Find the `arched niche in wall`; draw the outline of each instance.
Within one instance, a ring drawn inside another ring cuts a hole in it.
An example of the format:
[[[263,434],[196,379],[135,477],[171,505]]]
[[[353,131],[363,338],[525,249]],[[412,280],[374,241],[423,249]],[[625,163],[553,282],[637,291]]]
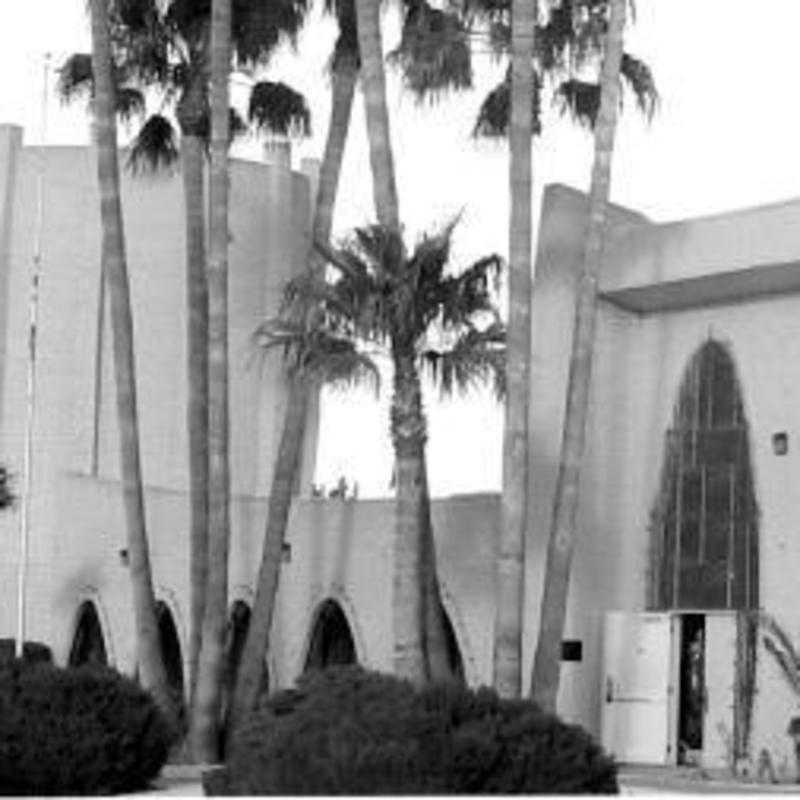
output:
[[[179,721],[184,724],[186,716],[185,693],[183,662],[180,642],[173,616],[167,604],[163,601],[158,601],[155,608],[159,634],[159,638],[167,677],[167,681],[178,709]]]
[[[85,664],[106,666],[108,662],[107,653],[101,625],[97,610],[93,602],[87,600],[80,604],[77,614],[77,621],[68,660],[69,666],[80,666]]]
[[[661,488],[651,513],[651,577],[648,604],[651,609],[758,609],[758,513],[750,461],[749,432],[734,362],[726,348],[720,342],[710,339],[692,357],[684,373],[670,429],[666,433]]]
[[[310,637],[305,664],[305,670],[322,669],[329,666],[351,664],[357,663],[355,643],[349,623],[339,603],[332,599],[327,599],[321,603],[316,613]]]

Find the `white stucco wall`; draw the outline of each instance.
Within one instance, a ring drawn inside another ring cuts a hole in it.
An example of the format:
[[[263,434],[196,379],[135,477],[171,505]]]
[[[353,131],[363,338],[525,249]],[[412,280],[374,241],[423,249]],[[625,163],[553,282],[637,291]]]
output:
[[[605,610],[644,610],[648,578],[648,515],[659,491],[665,431],[669,428],[682,377],[692,356],[709,337],[725,344],[735,363],[750,433],[750,451],[760,516],[759,599],[761,608],[773,614],[794,640],[800,643],[800,614],[792,577],[800,570],[800,539],[796,532],[800,498],[794,487],[800,484],[800,296],[789,292],[696,308],[697,299],[687,292],[680,307],[640,314],[600,301],[585,466],[582,472],[577,544],[570,587],[566,637],[584,639],[584,663],[563,665],[559,703],[563,713],[599,732],[601,661],[600,624]],[[585,197],[564,187],[550,187],[545,199],[534,292],[532,447],[532,493],[536,503],[530,553],[528,607],[535,608],[542,577],[535,565],[543,560],[558,457],[572,323],[572,287],[580,261]],[[637,285],[657,297],[660,280],[669,281],[685,270],[692,236],[704,258],[692,262],[695,276],[712,266],[724,272],[753,268],[754,263],[732,255],[732,229],[744,218],[761,222],[747,235],[773,237],[768,241],[746,239],[753,259],[767,249],[800,259],[798,228],[785,223],[785,205],[762,212],[659,227],[616,208],[612,213],[608,273],[601,286],[612,294],[619,276],[639,275]],[[760,647],[752,744],[755,754],[766,746],[778,762],[788,758],[790,743],[785,733],[789,717],[796,713],[797,701],[766,652]],[[772,433],[788,431],[790,452],[781,458],[772,452]],[[536,636],[536,623],[528,626],[529,653]],[[638,244],[629,250],[622,245],[629,240]]]

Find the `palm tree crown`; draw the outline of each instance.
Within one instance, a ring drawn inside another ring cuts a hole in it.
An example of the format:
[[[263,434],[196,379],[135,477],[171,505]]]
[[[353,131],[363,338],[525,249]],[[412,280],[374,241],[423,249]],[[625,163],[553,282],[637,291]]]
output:
[[[145,111],[145,91],[156,88],[162,95],[162,105],[173,105],[181,133],[209,139],[209,57],[211,0],[173,0],[165,4],[150,0],[115,0],[112,7],[112,44],[118,90],[117,111],[125,119]],[[278,45],[286,39],[293,44],[305,20],[307,0],[276,0],[266,3],[255,0],[236,0],[233,5],[232,48],[236,68],[248,70],[265,65]],[[299,133],[306,136],[310,131],[310,113],[305,98],[283,82],[262,80],[253,84],[247,110],[247,122],[231,109],[231,136],[242,133],[250,123],[257,129],[279,134]],[[169,116],[160,111],[148,117],[132,142],[129,166],[156,168],[173,164],[178,159],[177,136]],[[87,54],[76,53],[67,59],[60,70],[59,92],[66,101],[93,91],[91,61]]]
[[[281,315],[262,326],[256,335],[260,344],[267,348],[282,347],[290,370],[308,370],[328,381],[376,380],[377,369],[371,355],[387,352],[395,363],[399,357],[413,357],[416,369],[429,373],[444,394],[482,384],[492,384],[499,396],[504,392],[505,331],[493,295],[503,262],[495,254],[481,259],[456,275],[448,271],[454,222],[437,233],[424,237],[408,256],[401,234],[379,224],[357,229],[346,243],[334,249],[317,245],[333,269],[326,278],[309,271],[287,283]]]

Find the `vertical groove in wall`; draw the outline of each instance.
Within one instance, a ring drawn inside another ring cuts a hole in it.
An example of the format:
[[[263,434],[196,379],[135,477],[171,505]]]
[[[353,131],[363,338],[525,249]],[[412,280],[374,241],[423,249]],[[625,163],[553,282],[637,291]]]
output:
[[[14,125],[0,125],[0,420],[3,416],[3,404],[5,376],[5,366],[7,362],[8,281],[11,268],[10,257],[14,218],[15,194],[17,169],[22,142],[22,129]]]
[[[102,397],[103,349],[103,339],[105,312],[105,275],[101,262],[98,290],[94,366],[93,417],[90,468],[90,476],[97,477],[99,470],[99,446]]]

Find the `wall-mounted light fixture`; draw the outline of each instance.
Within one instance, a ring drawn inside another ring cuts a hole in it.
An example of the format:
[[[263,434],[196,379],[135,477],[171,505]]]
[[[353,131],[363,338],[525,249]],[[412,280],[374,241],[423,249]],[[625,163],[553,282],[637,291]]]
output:
[[[281,557],[283,563],[287,563],[291,562],[292,552],[291,543],[283,542],[281,546]]]
[[[122,566],[125,567],[129,566],[129,553],[127,548],[121,548],[118,552],[119,559]]]
[[[784,431],[777,432],[772,435],[772,444],[774,455],[783,456],[788,453],[788,434]]]

